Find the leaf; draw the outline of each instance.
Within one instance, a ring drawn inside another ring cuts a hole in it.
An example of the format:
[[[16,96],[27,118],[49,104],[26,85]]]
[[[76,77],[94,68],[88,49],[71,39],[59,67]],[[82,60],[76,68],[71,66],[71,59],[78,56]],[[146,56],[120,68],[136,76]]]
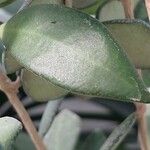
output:
[[[47,147],[47,150],[73,150],[77,141],[79,135],[80,129],[80,121],[79,117],[75,114],[71,112],[68,110],[64,110],[56,116],[53,122],[51,127],[47,133],[44,138],[44,141]]]
[[[4,118],[0,118],[0,149],[3,150],[11,150],[12,148],[13,142],[14,144],[15,139],[22,128],[22,127],[21,123],[17,120],[13,118],[9,117],[2,117]]]
[[[134,63],[137,68],[148,69],[150,68],[150,58],[149,60],[150,54],[149,50],[150,48],[149,42],[150,38],[150,25],[141,20],[128,20],[124,19],[126,20],[114,20],[106,22],[104,22],[104,23],[112,34],[113,36],[119,43],[124,49],[132,62]]]
[[[3,7],[15,1],[16,0],[0,0],[0,7]]]
[[[102,150],[115,150],[126,136],[132,128],[136,120],[135,114],[133,113],[125,119],[111,134],[105,142],[103,146],[99,149]]]
[[[31,4],[33,0],[24,0],[22,5],[19,9],[17,13],[21,11],[29,6],[31,5],[29,4]]]
[[[42,136],[44,136],[50,127],[55,116],[57,111],[58,111],[58,108],[61,102],[60,100],[54,100],[56,101],[52,101],[48,102],[44,112],[42,116],[42,117],[39,127],[39,134]]]
[[[126,101],[149,101],[150,99],[144,100],[146,99],[141,100],[143,90],[146,89],[139,79],[134,67],[133,67],[122,49],[111,36],[103,24],[90,16],[73,9],[57,5],[37,5],[24,10],[23,10],[8,21],[4,29],[3,38],[4,43],[10,53],[21,65],[48,80],[53,84],[59,86],[77,94],[108,98],[120,100],[122,99]]]
[[[71,1],[73,2],[73,7],[80,9],[86,8],[94,5],[97,1],[98,0],[75,0]]]
[[[102,5],[104,4],[102,3],[104,3],[109,0],[98,0],[96,1],[92,4],[83,8],[84,7],[77,8],[84,12],[91,15],[95,15],[98,8]],[[77,6],[72,5],[75,7]],[[73,0],[73,2],[74,2],[74,1]]]
[[[2,64],[2,55],[5,49],[5,48],[1,40],[0,41],[0,64]]]
[[[101,21],[106,21],[116,19],[125,19],[124,9],[122,4],[121,0],[106,0],[108,1],[104,1],[106,2],[102,4],[98,9],[96,13],[96,18],[100,20]],[[131,1],[131,4],[133,7],[134,8],[139,0],[135,0]]]
[[[31,5],[34,6],[32,5],[43,4],[63,4],[63,0],[32,0],[32,1]]]
[[[150,89],[150,70],[141,70],[143,80],[145,84],[149,91]]]
[[[109,0],[107,1],[100,6],[97,11],[96,18],[100,20],[101,21],[105,21],[115,19],[124,19],[125,17],[124,10],[122,4],[122,2],[118,0]]]
[[[6,47],[4,46],[2,41],[0,41],[0,46],[1,52],[0,57],[1,55],[1,62],[5,69],[5,71],[7,74],[11,74],[22,68],[16,60],[16,58],[15,60],[7,50],[6,52]],[[5,24],[3,23],[0,27],[0,36],[2,39],[2,34],[4,30]]]
[[[23,67],[20,65],[19,64],[16,60],[17,59],[14,59],[8,51],[5,51],[3,55],[3,63],[5,67],[6,73],[9,74],[15,73],[16,71],[21,69]]]
[[[14,147],[15,147],[15,150],[36,150],[35,147],[30,138],[29,135],[23,132],[21,133],[20,133],[16,139]]]
[[[0,43],[3,54],[2,60],[2,64],[4,65],[6,73],[9,74],[15,73],[16,71],[22,68],[20,64],[19,66],[19,64],[16,60],[16,59],[13,58],[9,52],[9,51],[6,50],[6,46],[5,48],[2,42]],[[5,23],[3,23],[0,27],[0,36],[2,39],[2,35],[4,31]]]
[[[105,142],[106,138],[104,134],[103,135],[102,131],[99,130],[99,131],[96,130],[90,134],[85,140],[84,143],[81,144],[80,149],[81,150],[99,150],[103,143]]]
[[[21,6],[24,0],[15,0],[14,2],[9,5],[6,6],[1,9],[0,12],[1,15],[0,20],[2,22],[7,22],[13,15],[17,13],[18,10]]]
[[[134,10],[134,14],[135,18],[140,18],[138,19],[144,20],[148,22],[149,22],[146,8],[145,3],[145,1],[141,0],[139,0],[139,1],[136,6]]]
[[[29,97],[30,96],[33,100],[38,101],[44,101],[53,100],[58,98],[63,97],[66,95],[67,95],[68,91],[65,90],[55,85],[54,85],[41,77],[33,73],[32,72],[25,69],[23,69],[22,72],[22,77],[21,77],[23,88]]]

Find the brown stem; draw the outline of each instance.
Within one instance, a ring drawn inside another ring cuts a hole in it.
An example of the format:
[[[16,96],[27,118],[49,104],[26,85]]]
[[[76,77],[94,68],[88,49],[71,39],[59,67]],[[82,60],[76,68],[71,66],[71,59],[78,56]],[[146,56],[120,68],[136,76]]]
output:
[[[20,86],[20,81],[19,76],[16,81],[12,82],[5,74],[1,72],[0,75],[0,90],[2,90],[7,96],[10,102],[18,114],[22,121],[25,127],[33,142],[34,143],[37,150],[45,150],[45,147],[42,140],[39,136],[38,133],[35,128],[29,115],[23,105],[19,99],[17,95],[19,86]]]
[[[147,121],[145,117],[146,108],[146,104],[139,103],[135,103],[136,108],[136,112],[138,124],[138,136],[141,148],[141,150],[149,150],[149,146],[148,137],[147,133],[148,133],[147,129],[148,129],[147,125]],[[139,76],[142,80],[141,70],[139,69],[137,69],[137,71],[139,75]]]
[[[132,5],[131,0],[122,0],[122,4],[124,8],[125,16],[126,18],[130,19],[134,18],[134,15]]]
[[[146,105],[141,103],[135,103],[136,108],[136,112],[138,124],[138,135],[140,143],[141,149],[142,150],[149,150],[149,145],[148,141],[147,128],[146,118],[145,117]]]
[[[150,0],[145,0],[145,3],[148,15],[149,20],[150,22]]]
[[[147,133],[147,124],[145,116],[146,106],[145,104],[139,103],[135,103],[136,109],[137,118],[138,124],[138,134],[141,150],[149,150],[148,136]],[[131,4],[131,0],[122,0],[122,5],[123,5],[126,18],[133,19],[134,17],[133,9]],[[141,75],[141,70],[137,70],[140,77],[142,78]],[[146,0],[149,1],[150,1],[150,0]]]

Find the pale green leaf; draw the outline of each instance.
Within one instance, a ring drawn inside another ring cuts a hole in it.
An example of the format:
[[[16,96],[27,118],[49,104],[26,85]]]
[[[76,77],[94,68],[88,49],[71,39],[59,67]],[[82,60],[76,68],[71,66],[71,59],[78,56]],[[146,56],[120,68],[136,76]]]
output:
[[[128,20],[124,19],[126,20],[115,20],[104,22],[104,23],[112,34],[113,36],[118,42],[126,52],[130,59],[137,68],[140,68],[145,69],[143,68],[149,69],[150,67],[150,47],[149,43],[150,37],[150,25],[145,22],[141,20]]]
[[[143,70],[141,71],[143,80],[146,85],[146,87],[150,89],[150,70]]]
[[[116,19],[125,19],[125,15],[123,6],[121,0],[107,0],[106,2],[101,5],[100,6],[97,11],[96,16],[96,18],[100,20],[101,21],[106,21]],[[131,4],[133,8],[134,9],[139,1],[140,0],[132,0],[131,3]]]
[[[115,19],[124,19],[125,17],[123,6],[121,1],[117,0],[109,0],[107,1],[100,6],[97,11],[96,18],[97,18],[101,21],[105,21]]]
[[[67,95],[68,91],[67,91],[62,88],[58,86],[54,85],[40,76],[37,75],[33,73],[32,72],[25,69],[23,69],[22,72],[21,79],[23,87],[23,88],[27,94],[29,96],[34,100],[39,102],[42,101],[54,100],[58,98],[63,97],[66,95]]]
[[[44,136],[49,129],[56,114],[58,110],[58,108],[61,102],[61,100],[54,100],[56,101],[52,101],[48,102],[44,112],[42,116],[42,117],[39,127],[39,134],[42,136]]]
[[[15,141],[15,139],[22,128],[22,127],[21,123],[17,120],[13,118],[9,117],[2,117],[4,118],[0,118],[0,149],[3,150],[11,150],[13,145]]]
[[[32,1],[31,5],[44,4],[63,4],[63,1],[65,0],[32,0]]]
[[[110,135],[107,139],[103,145],[100,149],[101,150],[115,150],[123,140],[130,131],[132,128],[136,120],[136,117],[134,113],[129,116],[116,128],[115,129]]]
[[[79,117],[75,114],[67,110],[64,110],[56,116],[51,126],[51,127],[45,136],[44,139],[45,145],[46,143],[47,150],[73,150],[75,147],[80,131],[80,122],[81,124]]]

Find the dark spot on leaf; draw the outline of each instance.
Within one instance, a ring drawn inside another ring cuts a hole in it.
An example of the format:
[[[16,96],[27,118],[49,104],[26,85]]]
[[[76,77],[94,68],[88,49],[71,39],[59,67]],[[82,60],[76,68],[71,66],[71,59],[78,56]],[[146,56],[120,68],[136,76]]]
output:
[[[56,21],[51,21],[51,23],[56,24]]]

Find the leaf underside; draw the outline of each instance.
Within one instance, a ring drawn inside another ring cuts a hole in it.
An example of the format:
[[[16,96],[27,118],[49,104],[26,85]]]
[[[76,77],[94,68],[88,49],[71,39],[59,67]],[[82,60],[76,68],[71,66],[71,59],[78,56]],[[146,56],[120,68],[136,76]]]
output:
[[[21,77],[23,88],[29,97],[30,96],[33,100],[38,101],[43,101],[54,100],[58,98],[63,97],[69,92],[65,90],[64,89],[52,84],[53,83],[51,83],[43,78],[33,73],[32,72],[25,69],[22,70],[22,75]]]
[[[126,20],[117,20],[107,21],[103,23],[107,26],[107,27],[113,36],[123,48],[126,52],[130,59],[137,68],[144,69],[149,69],[150,67],[150,47],[149,43],[150,37],[150,25],[141,20],[128,20],[124,19]]]

